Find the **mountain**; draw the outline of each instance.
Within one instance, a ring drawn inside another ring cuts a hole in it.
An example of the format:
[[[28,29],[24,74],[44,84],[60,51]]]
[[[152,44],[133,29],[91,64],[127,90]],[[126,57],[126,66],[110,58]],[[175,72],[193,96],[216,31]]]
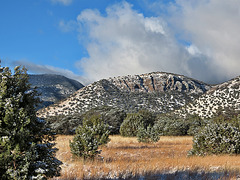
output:
[[[43,102],[40,106],[39,108],[46,106],[48,106],[56,102],[66,98],[78,90],[84,87],[82,84],[75,80],[70,79],[60,75],[48,74],[42,74],[40,75],[29,75],[29,84],[30,82],[32,88],[37,87],[37,91],[41,94],[40,98]]]
[[[187,113],[192,114],[196,114],[204,118],[210,118],[214,116],[219,111],[225,112],[230,111],[240,111],[240,76],[237,77],[224,83],[214,86],[205,94],[204,94],[200,97],[185,107],[175,112],[178,114],[185,114]]]
[[[79,90],[65,100],[38,111],[39,116],[43,117],[59,115],[61,114],[65,115],[77,113],[83,113],[93,108],[103,106],[109,106],[125,110],[127,112],[134,112],[140,109],[147,109],[154,112],[165,113],[184,106],[209,90],[211,86],[197,80],[180,75],[162,72],[156,72],[147,74],[123,76],[105,79],[95,82]]]

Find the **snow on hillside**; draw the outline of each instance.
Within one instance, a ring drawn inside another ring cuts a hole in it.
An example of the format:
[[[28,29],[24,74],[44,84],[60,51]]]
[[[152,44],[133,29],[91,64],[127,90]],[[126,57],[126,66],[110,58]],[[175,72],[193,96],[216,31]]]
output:
[[[43,117],[64,114],[83,113],[95,107],[104,106],[109,106],[126,110],[128,112],[138,111],[140,109],[147,109],[154,112],[161,113],[172,111],[185,105],[210,89],[210,86],[199,81],[179,75],[168,73],[157,72],[155,73],[151,73],[140,75],[118,77],[100,80],[81,89],[65,100],[37,112]]]
[[[200,117],[209,118],[213,117],[215,113],[221,109],[221,110],[226,111],[224,110],[229,109],[232,111],[239,111],[240,109],[240,100],[239,96],[240,90],[240,76],[236,78],[222,84],[214,86],[214,87],[197,99],[185,107],[181,109],[176,112],[178,114],[186,114],[186,113],[199,115]]]

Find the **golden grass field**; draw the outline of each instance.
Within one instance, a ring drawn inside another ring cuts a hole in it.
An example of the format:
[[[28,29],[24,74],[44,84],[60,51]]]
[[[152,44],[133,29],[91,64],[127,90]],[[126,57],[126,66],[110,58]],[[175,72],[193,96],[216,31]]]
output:
[[[188,158],[187,153],[192,147],[192,137],[161,137],[159,143],[150,144],[140,143],[134,138],[127,138],[119,136],[110,136],[111,141],[106,146],[101,148],[102,150],[101,156],[104,158],[99,158],[93,161],[84,162],[82,159],[73,159],[69,146],[69,140],[72,140],[73,136],[67,136],[59,135],[56,140],[57,145],[55,146],[60,149],[57,153],[57,158],[63,162],[61,176],[54,179],[105,179],[109,178],[114,179],[120,178],[131,179],[135,179],[132,177],[138,177],[143,176],[150,179],[154,179],[154,175],[167,173],[171,175],[172,178],[166,178],[169,179],[173,179],[177,172],[186,172],[191,173],[196,172],[207,179],[212,179],[207,176],[206,172],[219,172],[223,173],[223,179],[236,179],[240,170],[240,156],[233,155],[211,156],[200,157],[196,156]],[[159,179],[159,177],[155,177],[155,179]]]

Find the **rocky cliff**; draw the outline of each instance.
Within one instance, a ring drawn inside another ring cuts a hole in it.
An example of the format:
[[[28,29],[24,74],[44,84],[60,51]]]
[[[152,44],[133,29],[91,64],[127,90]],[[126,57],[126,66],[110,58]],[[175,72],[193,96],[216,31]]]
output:
[[[175,91],[182,92],[188,94],[198,94],[205,93],[208,89],[209,91],[210,86],[204,83],[187,77],[180,75],[168,73],[154,72],[156,73],[142,74],[143,75],[126,76],[114,78],[110,78],[108,81],[120,89],[127,91],[136,92],[154,92],[159,91],[157,92]]]

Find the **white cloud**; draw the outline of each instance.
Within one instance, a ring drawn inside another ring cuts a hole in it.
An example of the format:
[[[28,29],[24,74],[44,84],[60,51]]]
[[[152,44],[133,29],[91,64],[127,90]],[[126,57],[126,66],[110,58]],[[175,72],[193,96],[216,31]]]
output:
[[[85,85],[89,84],[90,82],[89,80],[84,77],[77,75],[71,71],[67,69],[64,69],[47,65],[41,65],[35,64],[31,62],[24,60],[18,60],[20,61],[15,61],[11,62],[12,66],[16,66],[20,65],[25,66],[30,73],[43,74],[53,74],[62,75],[69,78],[74,79]]]
[[[179,46],[164,20],[159,17],[144,17],[144,15],[134,11],[128,3],[124,2],[110,7],[106,10],[107,14],[105,16],[94,10],[84,10],[77,18],[81,28],[80,31],[86,29],[90,40],[86,47],[89,55],[89,57],[81,59],[77,64],[79,68],[84,69],[87,77],[94,80],[98,80],[102,78],[106,78],[114,76],[145,73],[155,71],[166,71],[186,74],[190,74],[187,62],[189,58],[189,54],[185,48]]]
[[[236,0],[206,0],[200,1],[190,0],[186,1],[182,0],[178,0],[177,3],[179,10],[177,14],[175,14],[175,23],[179,22],[178,23],[178,27],[185,33],[185,38],[189,41],[196,45],[201,53],[208,57],[211,60],[208,64],[211,68],[212,71],[222,79],[229,79],[234,77],[240,75],[239,66],[240,68],[240,45],[239,47],[240,37],[239,33],[240,31],[240,1]]]
[[[102,15],[99,11],[93,10],[86,10],[81,12],[77,19],[80,28],[80,41],[82,41],[82,37],[87,37],[89,40],[86,48],[90,57],[83,58],[78,62],[76,63],[78,67],[84,70],[87,77],[92,80],[97,80],[114,76],[146,73],[156,71],[164,71],[182,74],[196,78],[201,80],[210,82],[215,81],[217,77],[213,74],[209,65],[210,60],[193,46],[187,48],[176,40],[175,35],[164,20],[160,17],[144,17],[144,15],[132,9],[131,5],[125,2],[117,4],[106,9],[106,15]]]
[[[50,0],[54,3],[57,3],[62,4],[66,6],[71,4],[73,0]]]
[[[189,53],[190,54],[194,56],[201,55],[201,52],[200,51],[196,46],[191,44],[192,45],[187,46],[186,48]]]
[[[106,13],[102,14],[99,11],[90,9],[82,11],[77,18],[77,22],[71,21],[67,22],[61,21],[59,25],[63,32],[72,31],[78,25],[80,43],[84,44],[89,56],[81,59],[75,65],[85,72],[85,76],[93,81],[114,76],[133,74],[138,74],[156,71],[164,71],[182,74],[208,82],[215,83],[230,79],[240,74],[238,68],[240,64],[239,58],[240,54],[239,44],[240,40],[239,31],[240,33],[240,1],[232,0],[227,1],[223,0],[204,0],[200,1],[190,0],[176,0],[176,3],[171,2],[168,4],[161,2],[154,1],[154,9],[156,10],[158,5],[160,10],[167,9],[170,11],[157,17],[147,17],[133,9],[131,5],[125,1],[107,8]],[[182,40],[191,44],[180,43]]]

